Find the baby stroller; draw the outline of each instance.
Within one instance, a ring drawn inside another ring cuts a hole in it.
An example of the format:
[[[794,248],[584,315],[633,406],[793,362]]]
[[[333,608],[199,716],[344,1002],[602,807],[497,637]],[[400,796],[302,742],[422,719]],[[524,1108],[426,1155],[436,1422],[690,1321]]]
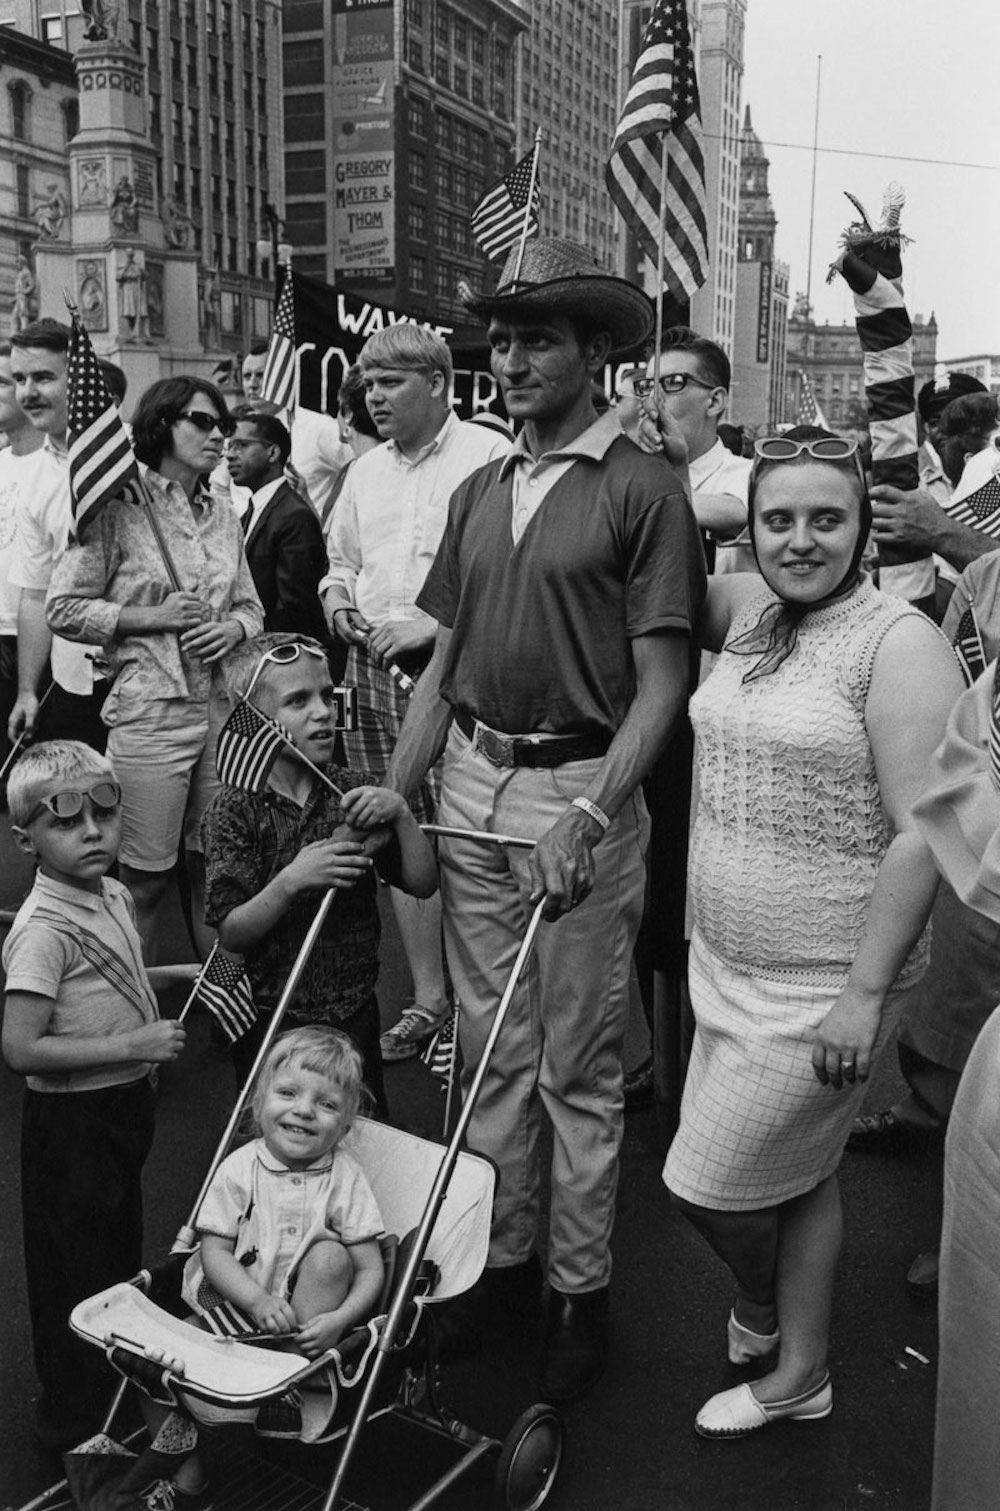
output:
[[[103,1431],[107,1434],[129,1380],[154,1399],[204,1423],[260,1412],[257,1429],[310,1442],[342,1444],[326,1495],[294,1473],[258,1462],[237,1464],[225,1473],[226,1490],[212,1496],[214,1511],[245,1511],[252,1505],[290,1511],[361,1511],[356,1501],[344,1498],[343,1488],[363,1432],[376,1419],[401,1419],[459,1450],[458,1457],[412,1503],[409,1511],[425,1511],[484,1459],[495,1457],[494,1504],[506,1511],[537,1511],[552,1491],[562,1454],[563,1428],[559,1414],[543,1403],[528,1407],[502,1440],[487,1436],[445,1413],[438,1399],[434,1307],[474,1285],[487,1258],[494,1183],[492,1164],[459,1148],[491,1054],[541,919],[541,904],[533,916],[495,1018],[480,1065],[447,1147],[362,1118],[352,1133],[351,1151],[363,1167],[388,1227],[405,1238],[387,1246],[386,1284],[380,1315],[314,1360],[208,1332],[173,1314],[154,1299],[155,1279],[148,1272],[85,1300],[73,1310],[70,1323],[79,1336],[102,1350],[124,1379]],[[267,1055],[325,912],[322,904],[261,1047],[254,1074]],[[227,1150],[253,1075],[226,1128],[214,1165],[175,1247],[175,1254],[190,1252],[195,1238],[194,1221],[215,1168]],[[73,1502],[43,1499],[33,1504],[42,1511]],[[274,1484],[265,1501],[260,1498],[265,1473]]]

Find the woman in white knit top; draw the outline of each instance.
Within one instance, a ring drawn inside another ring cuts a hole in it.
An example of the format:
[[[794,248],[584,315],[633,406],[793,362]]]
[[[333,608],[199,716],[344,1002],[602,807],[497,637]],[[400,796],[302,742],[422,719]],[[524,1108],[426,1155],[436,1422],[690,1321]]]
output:
[[[929,620],[900,600],[881,595],[859,569],[871,512],[856,446],[804,426],[775,441],[759,442],[750,495],[750,530],[761,575],[726,576],[711,583],[705,644],[722,655],[690,706],[699,746],[700,800],[691,850],[690,887],[695,921],[689,982],[697,1026],[677,1134],[663,1176],[676,1203],[733,1271],[738,1291],[728,1327],[730,1360],[741,1364],[778,1350],[772,1373],[711,1398],[695,1422],[703,1436],[742,1436],[783,1418],[821,1418],[833,1407],[827,1360],[830,1303],[843,1226],[836,1170],[872,1065],[906,994],[926,966],[926,923],[937,883],[933,862],[908,813],[963,683],[949,645]]]

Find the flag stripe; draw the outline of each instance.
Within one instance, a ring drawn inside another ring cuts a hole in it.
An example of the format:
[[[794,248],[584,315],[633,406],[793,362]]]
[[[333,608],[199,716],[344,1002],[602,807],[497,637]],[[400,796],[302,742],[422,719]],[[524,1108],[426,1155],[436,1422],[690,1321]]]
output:
[[[73,536],[78,535],[109,501],[121,497],[134,502],[141,494],[138,465],[118,410],[108,390],[88,333],[74,313],[72,320],[67,362],[67,425],[69,436],[69,474]]]
[[[290,267],[286,268],[284,280],[275,315],[273,330],[267,353],[262,381],[261,397],[277,404],[279,408],[285,408],[295,403],[297,370],[296,350],[294,275]]]

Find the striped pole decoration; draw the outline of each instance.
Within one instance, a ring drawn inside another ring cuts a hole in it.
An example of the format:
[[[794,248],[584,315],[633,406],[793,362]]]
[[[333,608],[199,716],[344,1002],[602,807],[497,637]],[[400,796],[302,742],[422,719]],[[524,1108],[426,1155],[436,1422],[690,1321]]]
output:
[[[905,196],[902,187],[893,181],[885,191],[880,222],[874,229],[862,205],[851,193],[846,196],[860,213],[861,221],[850,224],[842,238],[842,248],[830,271],[829,280],[839,271],[853,293],[858,334],[862,346],[866,402],[872,443],[872,472],[874,484],[887,484],[908,492],[919,486],[918,442],[912,346],[912,328],[903,293],[901,251],[907,240],[899,228]],[[933,599],[935,584],[934,559],[920,547],[879,546],[881,590],[917,603]]]

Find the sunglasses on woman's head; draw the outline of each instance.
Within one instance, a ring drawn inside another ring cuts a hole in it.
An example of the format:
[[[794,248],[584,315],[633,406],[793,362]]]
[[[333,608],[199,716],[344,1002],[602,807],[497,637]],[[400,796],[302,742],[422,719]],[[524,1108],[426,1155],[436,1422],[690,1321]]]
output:
[[[217,427],[224,436],[231,436],[235,430],[235,426],[232,421],[203,411],[183,411],[176,416],[176,420],[184,420],[188,422],[201,432],[207,434]]]
[[[121,800],[122,790],[118,782],[104,777],[88,789],[61,791],[40,799],[25,821],[26,825],[31,823],[47,810],[57,819],[68,819],[78,816],[83,810],[85,799],[89,798],[95,814],[99,816],[109,816],[117,811]]]

